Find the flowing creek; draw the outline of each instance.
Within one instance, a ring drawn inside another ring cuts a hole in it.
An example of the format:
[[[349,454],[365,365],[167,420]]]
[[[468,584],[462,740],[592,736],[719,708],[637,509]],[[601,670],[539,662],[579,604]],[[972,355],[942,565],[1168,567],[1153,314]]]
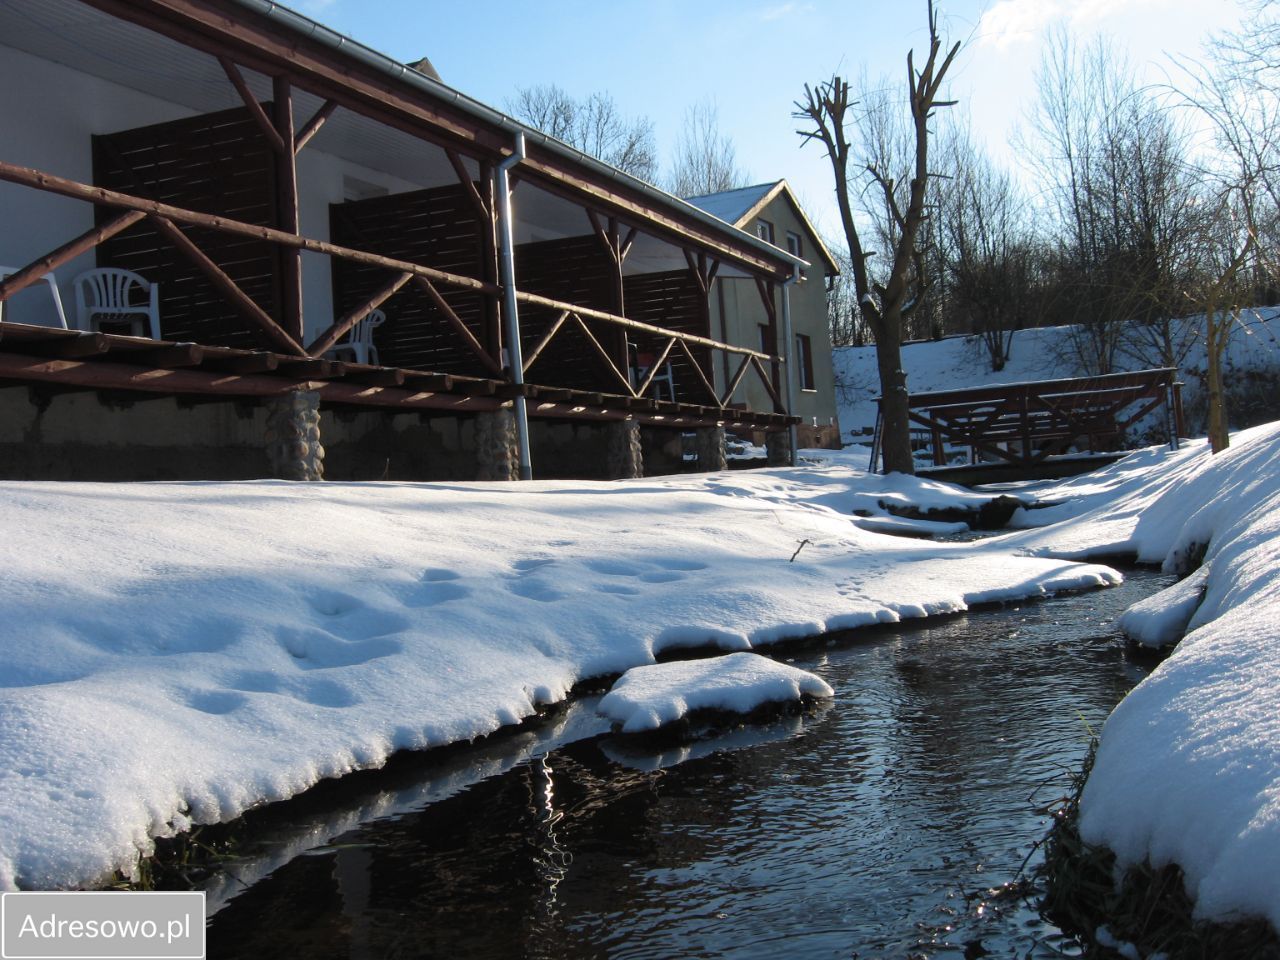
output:
[[[1048,957],[1075,954],[1069,942],[1035,913],[1033,893],[1005,892],[1048,825],[1047,807],[1062,796],[1108,712],[1151,667],[1128,654],[1113,625],[1122,609],[1172,582],[1164,575],[1137,569],[1117,588],[834,637],[787,651],[785,658],[824,677],[836,690],[836,699],[813,710],[690,744],[644,747],[609,734],[586,696],[535,724],[475,745],[395,760],[387,769],[324,785],[270,813],[250,843],[255,855],[220,872],[209,887],[208,957],[545,957],[549,958],[804,957]]]

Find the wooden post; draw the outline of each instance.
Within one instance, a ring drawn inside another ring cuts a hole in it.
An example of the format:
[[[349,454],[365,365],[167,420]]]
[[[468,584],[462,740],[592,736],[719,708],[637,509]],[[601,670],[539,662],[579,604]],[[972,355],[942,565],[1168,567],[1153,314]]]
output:
[[[608,312],[625,317],[625,298],[622,265],[635,231],[628,238],[626,252],[620,239],[617,217],[609,217],[607,227],[602,223],[596,211],[588,208],[586,212],[593,228],[608,256],[611,264]],[[620,370],[629,372],[631,368],[628,334],[624,327],[613,331],[610,354],[613,364]]]
[[[484,212],[480,221],[479,252],[481,267],[480,280],[496,286],[499,279],[498,256],[498,240],[495,197],[495,178],[492,164],[486,161],[480,163],[480,178],[479,183],[481,202]],[[496,293],[482,293],[485,339],[485,344],[492,358],[501,366],[503,343],[499,298]]]
[[[300,234],[293,107],[291,85],[287,78],[278,76],[273,79],[274,117],[276,130],[280,139],[275,161],[278,229],[295,235]],[[280,272],[279,279],[281,298],[281,326],[297,343],[304,341],[304,321],[302,311],[302,280],[301,251],[295,247],[278,247],[277,251]]]
[[[780,352],[778,348],[778,322],[777,311],[774,299],[774,283],[756,277],[756,285],[768,318],[768,332],[770,352],[776,355]],[[779,366],[776,362],[771,364],[771,378],[775,393],[781,394],[781,379]]]

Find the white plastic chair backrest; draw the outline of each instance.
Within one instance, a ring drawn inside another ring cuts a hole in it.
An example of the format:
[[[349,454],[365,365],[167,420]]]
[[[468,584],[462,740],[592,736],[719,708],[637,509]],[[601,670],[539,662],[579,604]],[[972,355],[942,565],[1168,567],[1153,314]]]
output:
[[[375,309],[350,328],[346,343],[372,346],[373,330],[384,323],[386,318],[383,311]]]
[[[78,298],[87,295],[84,305],[87,309],[97,312],[149,312],[152,284],[136,273],[118,268],[98,268],[84,272],[77,277],[75,283]],[[133,299],[133,291],[135,287],[147,296],[147,302],[139,303]]]

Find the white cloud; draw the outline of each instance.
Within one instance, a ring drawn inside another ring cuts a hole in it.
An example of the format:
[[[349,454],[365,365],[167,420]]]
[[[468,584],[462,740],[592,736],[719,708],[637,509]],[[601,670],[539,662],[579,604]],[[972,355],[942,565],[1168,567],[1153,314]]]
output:
[[[977,43],[1003,49],[1037,39],[1047,25],[1063,15],[1063,6],[1060,0],[998,0],[982,15],[976,31]]]
[[[1140,8],[1156,6],[1177,6],[1169,0],[998,0],[981,16],[977,31],[977,43],[1003,49],[1036,40],[1047,26],[1057,21],[1065,21],[1070,28],[1095,29],[1099,23],[1107,19],[1131,13]]]
[[[814,6],[811,2],[801,3],[791,0],[762,10],[758,15],[758,19],[763,22],[769,22],[779,20],[794,15],[814,12]]]

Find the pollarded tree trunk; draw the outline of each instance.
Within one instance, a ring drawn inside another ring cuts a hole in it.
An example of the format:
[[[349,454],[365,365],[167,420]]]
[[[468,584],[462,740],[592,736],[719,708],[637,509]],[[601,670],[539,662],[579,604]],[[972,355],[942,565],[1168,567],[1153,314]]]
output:
[[[1229,433],[1226,415],[1221,363],[1221,359],[1226,338],[1225,322],[1221,314],[1211,311],[1206,313],[1205,324],[1207,364],[1207,431],[1212,453],[1219,453],[1229,448]]]
[[[909,278],[916,255],[916,238],[927,215],[925,195],[930,173],[928,169],[928,123],[935,109],[952,104],[938,99],[939,87],[960,46],[957,42],[939,63],[941,47],[932,0],[927,4],[930,36],[929,54],[922,69],[915,70],[913,53],[908,54],[907,67],[915,146],[914,166],[906,209],[900,208],[891,176],[868,162],[865,173],[882,188],[887,208],[898,230],[890,274],[883,286],[872,284],[866,266],[867,253],[863,249],[851,208],[848,169],[850,146],[845,129],[850,102],[848,84],[837,75],[815,87],[805,86],[805,100],[796,102],[794,117],[811,122],[812,129],[797,131],[804,140],[816,140],[825,147],[833,169],[837,200],[850,255],[859,312],[875,336],[881,391],[881,437],[885,472],[915,473],[910,446],[909,398],[901,358],[903,323],[909,291]]]
[[[914,462],[910,442],[909,397],[906,382],[906,374],[902,367],[900,342],[895,339],[883,345],[877,343],[877,362],[881,386],[882,446],[884,467],[886,472],[914,473]]]

